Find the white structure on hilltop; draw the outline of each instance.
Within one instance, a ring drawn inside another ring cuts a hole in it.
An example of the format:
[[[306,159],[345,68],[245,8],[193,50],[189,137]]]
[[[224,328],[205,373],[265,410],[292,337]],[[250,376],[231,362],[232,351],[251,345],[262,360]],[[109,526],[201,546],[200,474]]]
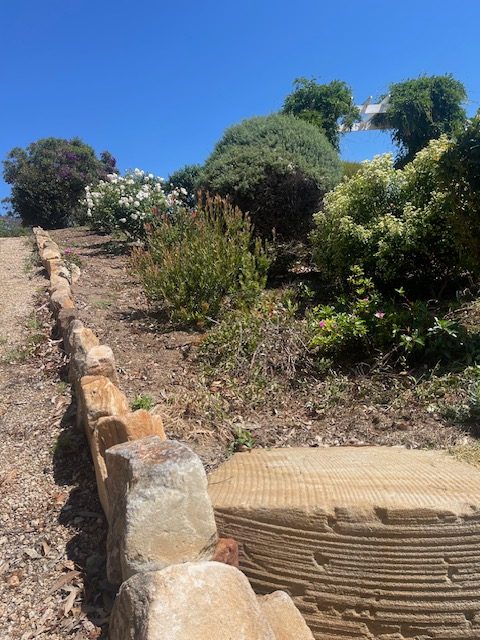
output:
[[[387,110],[389,102],[389,96],[387,95],[381,102],[372,104],[372,95],[361,105],[357,105],[360,112],[361,121],[354,123],[352,128],[340,127],[340,131],[356,131],[379,130],[385,130],[387,127],[381,123],[375,122],[374,115],[385,113]]]

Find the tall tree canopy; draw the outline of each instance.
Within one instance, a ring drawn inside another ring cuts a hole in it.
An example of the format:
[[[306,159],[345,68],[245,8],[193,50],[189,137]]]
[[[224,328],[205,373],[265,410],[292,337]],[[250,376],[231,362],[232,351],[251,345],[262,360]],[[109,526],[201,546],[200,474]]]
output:
[[[359,120],[359,111],[353,101],[351,88],[343,81],[335,80],[327,84],[318,84],[315,79],[309,79],[301,77],[294,80],[294,91],[286,97],[282,110],[283,113],[290,114],[303,119],[313,124],[323,131],[334,148],[338,150],[340,138],[339,124],[347,129],[351,127],[355,121]]]
[[[4,161],[4,180],[12,186],[10,199],[11,213],[20,217],[25,225],[39,224],[47,228],[66,226],[73,220],[80,209],[79,200],[84,195],[85,185],[97,182],[108,174],[116,171],[116,161],[109,152],[103,152],[98,159],[93,149],[78,138],[68,140],[56,138],[46,138],[30,144],[24,149],[17,147],[11,150]]]
[[[397,166],[402,166],[414,158],[416,153],[425,147],[430,140],[438,138],[443,134],[453,135],[462,129],[466,121],[466,114],[462,104],[468,98],[463,84],[449,74],[440,76],[425,76],[392,84],[389,90],[390,99],[386,113],[375,116],[377,122],[388,128],[392,129],[392,139],[399,149],[397,161]]]

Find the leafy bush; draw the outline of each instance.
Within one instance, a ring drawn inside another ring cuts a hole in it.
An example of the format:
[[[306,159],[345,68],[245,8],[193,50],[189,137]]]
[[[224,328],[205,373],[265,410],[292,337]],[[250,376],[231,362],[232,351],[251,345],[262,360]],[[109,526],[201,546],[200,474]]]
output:
[[[375,116],[376,121],[384,126],[393,130],[392,138],[399,148],[398,166],[402,166],[410,160],[433,139],[437,139],[444,134],[451,136],[462,129],[466,119],[465,111],[462,106],[467,97],[465,87],[451,75],[425,76],[393,84],[389,87],[389,102],[386,113]]]
[[[471,268],[475,269],[480,263],[480,220],[479,216],[480,208],[480,111],[468,124],[442,156],[439,163],[440,178],[444,188],[448,191],[451,207],[455,214],[453,223],[460,240],[460,245],[462,252],[462,260]]]
[[[187,165],[171,174],[168,179],[165,185],[165,192],[168,194],[175,190],[183,194],[185,203],[189,206],[193,208],[196,204],[201,172],[201,166],[197,164],[190,165]]]
[[[183,194],[173,189],[168,196],[165,194],[163,180],[136,168],[122,177],[115,174],[110,174],[95,186],[86,186],[86,196],[83,202],[86,207],[86,215],[89,225],[96,230],[108,232],[119,230],[123,232],[132,239],[143,239],[146,234],[146,225],[155,225],[162,219],[164,215],[180,202]]]
[[[54,138],[45,138],[29,145],[26,149],[16,148],[11,150],[4,161],[4,180],[12,186],[10,201],[12,212],[20,217],[24,225],[40,225],[48,229],[67,226],[72,223],[81,212],[79,201],[87,184],[94,183],[115,170],[115,159],[106,151],[97,159],[94,150],[77,138],[69,140]]]
[[[219,315],[223,304],[228,297],[232,306],[251,305],[265,286],[269,260],[266,251],[258,239],[255,243],[252,238],[252,226],[248,218],[239,210],[220,198],[210,198],[194,213],[179,208],[148,235],[148,246],[146,250],[136,249],[132,257],[132,268],[139,274],[149,299],[167,310],[173,322],[203,325]]]
[[[7,237],[24,236],[28,234],[30,230],[20,225],[18,220],[14,219],[10,217],[0,217],[0,237]]]
[[[352,177],[360,170],[362,165],[360,162],[346,161],[342,161],[343,177],[348,179]]]
[[[274,227],[278,235],[287,239],[300,236],[309,228],[312,213],[319,207],[324,194],[338,183],[341,177],[341,167],[338,155],[318,128],[293,116],[282,115],[252,118],[228,129],[208,159],[202,172],[201,187],[207,191],[229,197],[236,206],[249,213],[257,233],[269,238]]]
[[[431,143],[423,150],[402,170],[395,170],[391,155],[377,156],[370,162],[362,163],[362,167],[351,179],[344,182],[325,197],[324,210],[314,215],[316,227],[312,235],[315,261],[329,281],[344,281],[353,265],[359,264],[368,276],[385,289],[403,286],[407,292],[431,294],[440,291],[450,280],[454,281],[463,271],[461,242],[454,230],[454,216],[449,201],[449,193],[443,189],[439,174],[439,160],[451,144],[443,137]]]

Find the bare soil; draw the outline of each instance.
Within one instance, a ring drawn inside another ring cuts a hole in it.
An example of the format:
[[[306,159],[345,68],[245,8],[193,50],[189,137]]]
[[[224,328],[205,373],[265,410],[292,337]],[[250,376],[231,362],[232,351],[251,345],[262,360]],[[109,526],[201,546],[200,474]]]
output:
[[[82,261],[82,275],[74,291],[81,319],[98,334],[103,342],[111,346],[117,359],[122,389],[132,401],[139,394],[149,394],[158,405],[157,410],[164,415],[168,436],[188,443],[200,456],[209,470],[227,457],[233,446],[241,446],[237,433],[239,428],[249,431],[259,447],[287,446],[402,445],[411,448],[434,448],[475,447],[476,439],[464,428],[449,422],[438,406],[460,401],[456,389],[444,385],[432,395],[429,382],[407,372],[373,372],[367,367],[345,374],[331,374],[322,379],[311,379],[300,385],[279,382],[262,395],[261,391],[252,398],[236,385],[236,381],[221,379],[204,383],[201,368],[196,357],[199,345],[206,335],[201,332],[175,331],[150,308],[139,283],[129,270],[127,246],[107,236],[76,228],[56,231],[51,234],[62,248],[72,248]]]

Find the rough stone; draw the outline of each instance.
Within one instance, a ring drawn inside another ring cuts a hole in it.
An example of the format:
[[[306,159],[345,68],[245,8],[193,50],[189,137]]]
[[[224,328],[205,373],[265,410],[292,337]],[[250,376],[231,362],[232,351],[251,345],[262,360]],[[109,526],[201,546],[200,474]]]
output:
[[[81,275],[81,271],[77,264],[71,264],[70,268],[71,280],[71,281],[74,285],[79,280]]]
[[[220,538],[217,544],[211,560],[224,563],[239,568],[239,558],[238,543],[234,540],[230,538]]]
[[[111,583],[118,584],[138,572],[162,569],[172,564],[210,558],[217,541],[216,527],[212,507],[208,496],[206,475],[200,459],[184,444],[174,441],[164,441],[156,435],[112,447],[106,451],[107,487],[111,510],[107,546],[107,575]]]
[[[275,592],[258,598],[261,609],[270,624],[275,635],[276,640],[314,640],[313,635],[299,611],[288,594],[283,591],[277,591]]]
[[[109,379],[102,376],[84,376],[77,386],[78,391],[77,398],[77,424],[84,428],[89,444],[95,471],[99,498],[108,519],[110,511],[108,495],[105,483],[105,473],[103,457],[99,449],[98,439],[94,436],[97,422],[102,416],[126,414],[129,409],[128,402],[125,396]]]
[[[94,347],[98,347],[100,344],[99,340],[92,330],[86,327],[80,322],[74,322],[71,327],[67,339],[68,351],[71,355],[69,371],[69,379],[73,384],[81,378],[83,373],[86,369],[87,353]]]
[[[102,494],[107,477],[107,469],[105,459],[105,451],[115,445],[149,436],[155,435],[164,440],[166,439],[162,419],[158,416],[154,416],[144,409],[120,415],[102,417],[97,420],[91,436],[91,451],[97,475],[97,483],[102,485]],[[104,507],[108,519],[109,516],[109,507]],[[107,498],[102,500],[102,504],[109,502]]]
[[[58,314],[55,329],[55,333],[57,338],[64,338],[64,347],[66,344],[66,337],[70,328],[71,324],[75,321],[77,317],[77,313],[76,309],[61,309]]]
[[[75,342],[76,336],[79,330],[84,327],[83,323],[79,320],[75,319],[69,326],[66,334],[64,338],[64,345],[65,349],[68,354],[72,353],[75,347]],[[97,339],[97,345],[99,342],[97,337]]]
[[[355,640],[433,638],[480,638],[480,471],[441,452],[375,447],[260,450],[236,454],[210,476],[210,491],[220,535],[232,537],[239,542],[241,567],[258,593],[280,589],[289,592],[316,638],[332,640],[350,638]]]
[[[113,350],[107,345],[96,345],[85,351],[80,348],[74,351],[71,360],[71,368],[74,381],[84,376],[99,375],[109,378],[114,384],[118,384],[118,378]]]
[[[110,626],[110,640],[277,640],[257,601],[248,581],[242,573],[233,567],[215,562],[191,562],[169,567],[163,570],[137,574],[122,584],[113,609]]]
[[[75,305],[71,296],[70,292],[64,289],[60,289],[53,292],[50,297],[50,306],[52,310],[53,315],[57,317],[61,309],[74,309]]]

